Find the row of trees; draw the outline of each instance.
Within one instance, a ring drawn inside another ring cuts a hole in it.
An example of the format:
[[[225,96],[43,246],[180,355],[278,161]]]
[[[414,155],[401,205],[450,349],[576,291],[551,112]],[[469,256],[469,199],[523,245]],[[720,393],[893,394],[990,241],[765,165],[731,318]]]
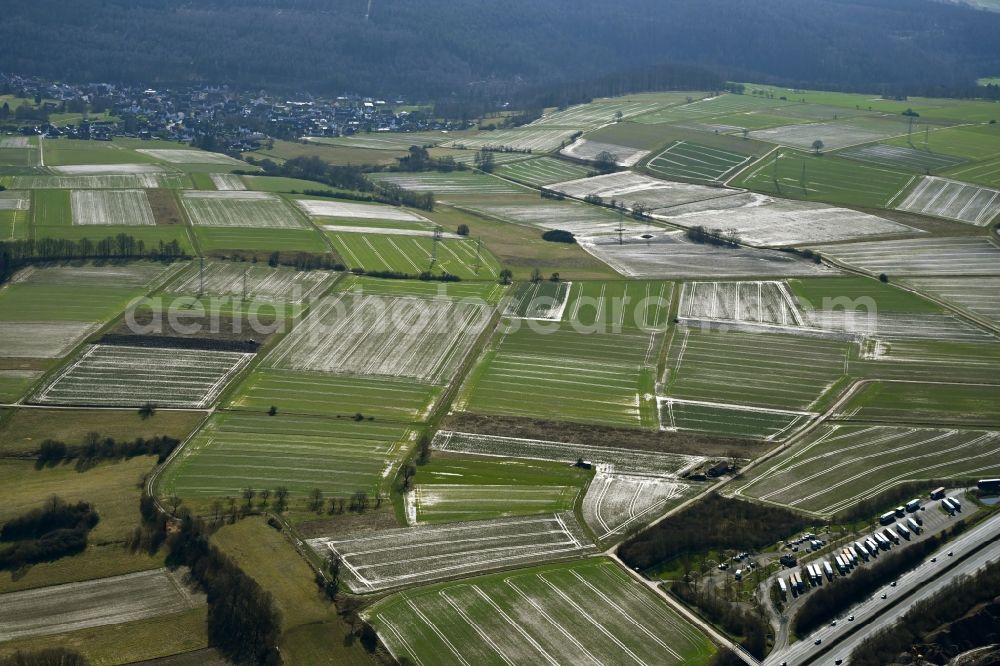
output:
[[[179,527],[169,540],[168,565],[189,567],[193,578],[206,592],[208,603],[208,616],[207,623],[209,644],[235,664],[276,665],[282,663],[277,647],[281,632],[281,618],[270,593],[266,591],[209,541],[209,531],[205,524],[185,510],[179,517]]]
[[[718,229],[709,230],[701,225],[697,225],[686,230],[685,234],[688,240],[695,243],[712,245],[720,247],[728,247],[735,248],[740,246],[740,238],[735,230],[725,231]]]
[[[101,461],[110,460],[126,460],[137,456],[156,455],[158,464],[162,464],[167,459],[180,443],[178,439],[167,436],[157,436],[148,439],[141,437],[131,441],[117,441],[112,437],[104,437],[94,431],[86,435],[82,445],[68,445],[63,442],[51,439],[44,440],[35,454],[37,467],[41,468],[75,460],[78,470],[86,469]]]
[[[157,245],[148,246],[144,240],[122,233],[97,240],[84,238],[77,240],[46,238],[27,240],[0,241],[0,284],[10,278],[17,270],[31,263],[80,259],[121,260],[143,259],[162,260],[172,260],[188,257],[176,240],[167,242],[161,241]]]
[[[248,158],[247,162],[259,166],[266,175],[277,176],[313,181],[349,192],[337,192],[321,191],[321,195],[336,198],[368,200],[397,205],[404,205],[429,211],[433,209],[433,192],[412,192],[392,183],[374,182],[367,177],[365,168],[351,165],[343,166],[333,165],[315,156],[300,156],[279,164],[269,159],[259,160]],[[424,149],[416,147],[418,153]],[[352,193],[363,193],[360,197]]]

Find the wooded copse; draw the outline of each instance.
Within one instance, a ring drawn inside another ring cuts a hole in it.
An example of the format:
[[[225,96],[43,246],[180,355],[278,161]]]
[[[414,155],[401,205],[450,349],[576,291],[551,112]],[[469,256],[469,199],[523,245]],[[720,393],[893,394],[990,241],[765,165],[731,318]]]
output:
[[[54,560],[81,552],[86,548],[88,533],[99,523],[99,515],[89,503],[83,502],[69,504],[54,495],[41,507],[6,522],[0,530],[0,542],[17,542],[0,549],[0,570],[17,570],[27,565]]]

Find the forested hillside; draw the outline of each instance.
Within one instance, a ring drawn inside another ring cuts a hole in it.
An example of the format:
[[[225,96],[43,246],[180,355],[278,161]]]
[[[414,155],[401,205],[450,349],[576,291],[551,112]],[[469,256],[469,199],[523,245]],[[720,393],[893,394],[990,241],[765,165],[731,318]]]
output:
[[[626,0],[612,3],[589,0],[512,0],[489,3],[442,0],[373,0],[371,15],[366,19],[368,0],[138,0],[36,0],[5,3],[0,29],[0,62],[5,70],[82,81],[101,80],[142,83],[223,82],[237,85],[338,92],[346,90],[436,98],[481,87],[506,96],[510,87],[576,80],[666,62],[708,65],[724,77],[831,89],[890,90],[907,93],[961,92],[978,77],[1000,73],[1000,15],[926,0]]]

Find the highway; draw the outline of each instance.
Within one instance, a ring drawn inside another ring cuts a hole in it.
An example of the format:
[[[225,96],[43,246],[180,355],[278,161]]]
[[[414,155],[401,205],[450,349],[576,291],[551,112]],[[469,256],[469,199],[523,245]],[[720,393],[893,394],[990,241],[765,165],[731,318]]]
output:
[[[851,608],[833,626],[828,624],[790,646],[772,653],[763,663],[767,666],[777,666],[785,662],[790,666],[796,666],[813,663],[823,666],[835,664],[840,658],[845,665],[852,650],[874,632],[892,625],[918,601],[936,594],[959,576],[972,574],[990,562],[1000,560],[1000,515],[999,513],[946,545],[914,569],[898,578],[896,588],[888,584],[872,594],[871,598]],[[980,551],[970,556],[972,552],[987,542],[991,542]],[[941,577],[921,586],[928,579],[939,575]],[[852,613],[855,618],[852,623],[846,619]],[[896,603],[908,594],[905,603]],[[818,639],[822,642],[818,645],[814,642]],[[883,593],[887,599],[880,599]]]

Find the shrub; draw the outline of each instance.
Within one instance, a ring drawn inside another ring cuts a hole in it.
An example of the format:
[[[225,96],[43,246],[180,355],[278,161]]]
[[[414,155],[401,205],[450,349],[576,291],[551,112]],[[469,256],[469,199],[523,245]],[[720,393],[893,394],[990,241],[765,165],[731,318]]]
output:
[[[545,241],[572,244],[576,243],[575,237],[571,232],[563,230],[550,230],[543,233],[542,237]]]

